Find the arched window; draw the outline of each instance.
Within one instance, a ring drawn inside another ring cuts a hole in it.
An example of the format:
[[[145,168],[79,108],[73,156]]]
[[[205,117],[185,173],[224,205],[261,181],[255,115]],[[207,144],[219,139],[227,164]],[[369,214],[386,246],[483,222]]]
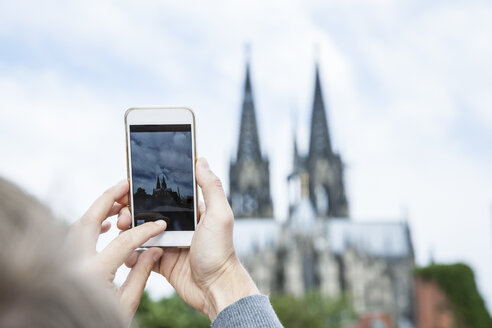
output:
[[[328,193],[324,185],[317,185],[314,190],[316,203],[316,209],[319,214],[327,214],[329,209],[329,200]]]

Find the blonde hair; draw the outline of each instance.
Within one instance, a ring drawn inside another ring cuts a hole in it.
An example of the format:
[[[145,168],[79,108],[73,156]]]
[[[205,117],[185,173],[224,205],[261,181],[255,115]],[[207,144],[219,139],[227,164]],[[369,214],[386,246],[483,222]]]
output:
[[[125,327],[125,322],[118,308],[118,303],[108,289],[99,282],[74,270],[71,264],[73,257],[72,251],[63,246],[67,228],[60,220],[56,220],[50,211],[33,197],[28,195],[10,182],[0,178],[0,327],[5,328],[30,327],[53,328],[62,327],[66,328],[77,327]]]

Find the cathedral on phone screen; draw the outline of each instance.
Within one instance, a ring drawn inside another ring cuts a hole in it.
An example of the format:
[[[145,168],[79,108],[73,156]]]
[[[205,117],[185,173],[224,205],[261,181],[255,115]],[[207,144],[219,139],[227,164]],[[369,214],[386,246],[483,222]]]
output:
[[[131,147],[133,208],[135,225],[139,225],[149,221],[163,220],[167,222],[167,231],[194,231],[194,204],[192,138],[190,124],[168,124],[164,125],[129,125]]]

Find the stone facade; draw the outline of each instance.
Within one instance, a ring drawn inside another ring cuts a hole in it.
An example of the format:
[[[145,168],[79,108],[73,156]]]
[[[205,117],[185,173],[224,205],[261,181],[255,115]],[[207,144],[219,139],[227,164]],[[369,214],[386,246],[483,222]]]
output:
[[[261,292],[267,294],[291,294],[300,296],[313,289],[334,297],[345,295],[349,296],[356,313],[361,316],[376,313],[388,313],[395,323],[400,322],[399,327],[409,327],[413,319],[413,290],[412,271],[414,264],[410,241],[406,239],[406,223],[384,223],[381,229],[372,229],[368,223],[363,225],[343,219],[326,220],[313,216],[310,222],[297,222],[298,217],[293,216],[284,223],[276,222],[278,228],[268,233],[276,235],[268,241],[261,241],[253,229],[243,229],[243,225],[248,224],[248,219],[240,220],[235,223],[235,240],[241,240],[242,248],[238,250],[241,260],[257,284]],[[393,242],[401,244],[397,253],[392,254],[384,249],[384,245],[372,245],[368,240],[381,238],[381,235],[394,234],[398,235]],[[343,231],[336,226],[343,221],[344,231],[358,232],[352,235],[347,235],[345,241],[335,241],[334,237]],[[255,220],[256,229],[262,229],[262,224],[269,220]],[[358,231],[366,231],[366,239],[359,238]],[[299,223],[305,228],[299,230]],[[296,215],[308,214],[303,211]],[[309,200],[305,199],[305,203],[310,204]]]

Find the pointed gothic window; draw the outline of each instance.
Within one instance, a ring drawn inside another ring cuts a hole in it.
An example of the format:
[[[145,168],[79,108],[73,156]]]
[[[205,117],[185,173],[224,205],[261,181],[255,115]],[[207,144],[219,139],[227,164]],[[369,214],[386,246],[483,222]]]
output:
[[[328,213],[329,207],[329,199],[328,194],[325,187],[322,185],[317,185],[314,192],[316,192],[315,193],[317,212],[322,215],[326,215]]]
[[[256,198],[253,193],[253,192],[250,191],[246,193],[243,198],[243,209],[244,213],[254,213],[257,211],[258,207],[258,202]]]

